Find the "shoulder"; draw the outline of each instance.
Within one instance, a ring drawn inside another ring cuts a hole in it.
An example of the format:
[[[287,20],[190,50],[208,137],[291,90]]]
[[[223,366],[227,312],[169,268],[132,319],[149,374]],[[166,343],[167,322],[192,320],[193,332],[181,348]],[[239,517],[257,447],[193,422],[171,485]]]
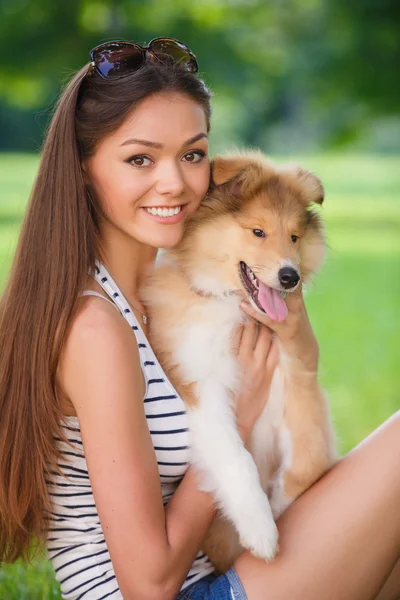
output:
[[[145,388],[141,371],[139,353],[135,336],[129,324],[117,310],[108,302],[95,296],[84,296],[80,299],[78,309],[73,319],[61,352],[58,369],[58,379],[63,392],[74,402],[73,398],[78,394],[81,389],[99,382],[114,377],[116,373],[122,373],[128,371],[133,374],[141,390]]]

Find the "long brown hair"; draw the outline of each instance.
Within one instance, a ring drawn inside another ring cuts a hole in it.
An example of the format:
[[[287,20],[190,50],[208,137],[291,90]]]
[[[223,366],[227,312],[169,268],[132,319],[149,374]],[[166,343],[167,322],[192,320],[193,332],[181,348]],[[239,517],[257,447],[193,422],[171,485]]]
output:
[[[204,108],[208,125],[210,117],[210,93],[203,81],[175,64],[147,63],[137,71],[119,80],[105,80],[97,75],[86,77],[88,65],[75,74],[60,96],[47,132],[37,177],[31,194],[6,288],[0,306],[0,562],[13,562],[20,557],[28,561],[42,548],[46,529],[45,513],[51,508],[45,480],[49,470],[58,469],[56,463],[59,457],[53,436],[66,440],[60,425],[62,414],[56,391],[56,371],[61,351],[77,308],[79,294],[83,290],[89,273],[93,273],[96,259],[99,255],[98,217],[102,214],[91,185],[84,179],[81,166],[82,160],[93,154],[100,140],[117,129],[139,101],[150,95],[165,92],[178,92],[190,97]]]

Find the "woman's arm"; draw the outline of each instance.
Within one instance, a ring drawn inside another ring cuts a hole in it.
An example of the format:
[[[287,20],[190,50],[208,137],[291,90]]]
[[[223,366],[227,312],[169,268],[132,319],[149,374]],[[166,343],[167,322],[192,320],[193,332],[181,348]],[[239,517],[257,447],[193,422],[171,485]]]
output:
[[[96,505],[120,589],[125,599],[156,599],[170,598],[190,568],[214,515],[213,503],[209,495],[197,491],[193,474],[190,469],[178,489],[174,501],[168,511],[164,511],[157,462],[143,407],[144,384],[135,337],[128,325],[109,304],[90,297],[75,319],[64,350],[60,368],[61,386],[74,405],[79,419],[87,464]]]
[[[211,496],[198,490],[195,471],[190,468],[164,511],[157,462],[143,407],[144,384],[135,337],[127,324],[109,305],[95,298],[85,299],[82,309],[75,319],[63,353],[59,371],[61,387],[73,403],[79,419],[87,464],[96,505],[120,589],[125,599],[135,598],[164,600],[175,597],[195,558],[213,518],[215,510]],[[251,420],[242,418],[253,402],[253,423],[264,406],[266,396],[263,389],[262,401],[254,403],[254,397],[244,397],[238,415],[240,429],[245,442],[252,426]],[[256,350],[260,357],[266,357],[271,338],[264,335]],[[240,346],[242,350],[249,342],[250,336],[244,336]],[[265,365],[260,362],[256,368],[265,370]],[[260,381],[265,388],[265,377]]]

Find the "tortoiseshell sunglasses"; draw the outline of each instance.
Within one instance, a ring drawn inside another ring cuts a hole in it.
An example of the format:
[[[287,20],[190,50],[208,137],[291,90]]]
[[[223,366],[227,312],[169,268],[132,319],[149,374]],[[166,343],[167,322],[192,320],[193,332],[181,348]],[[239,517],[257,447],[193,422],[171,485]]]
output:
[[[154,38],[145,48],[136,43],[124,41],[113,41],[104,43],[96,47],[90,51],[90,56],[91,62],[86,76],[90,76],[96,72],[104,79],[127,77],[131,72],[138,70],[144,64],[147,52],[153,60],[162,62],[163,56],[168,56],[192,73],[198,72],[198,64],[195,56],[185,44],[173,38]]]

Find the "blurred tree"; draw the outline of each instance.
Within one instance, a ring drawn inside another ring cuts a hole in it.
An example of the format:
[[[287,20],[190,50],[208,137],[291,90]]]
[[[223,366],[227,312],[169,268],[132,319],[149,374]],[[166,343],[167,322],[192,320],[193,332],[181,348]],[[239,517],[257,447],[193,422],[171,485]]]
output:
[[[230,126],[231,139],[266,147],[301,143],[304,149],[318,137],[324,144],[345,142],[354,138],[359,130],[375,115],[398,115],[400,102],[400,79],[398,75],[400,44],[398,33],[400,5],[390,0],[366,0],[359,2],[344,0],[237,0],[199,0],[190,4],[185,0],[70,0],[66,2],[50,0],[0,0],[0,101],[7,116],[11,107],[31,114],[33,139],[39,142],[35,127],[42,130],[48,115],[43,109],[54,104],[61,84],[87,60],[90,48],[106,40],[127,39],[143,42],[160,35],[183,39],[197,54],[201,69],[215,93],[217,130],[227,133],[227,128],[217,119],[221,109]],[[2,133],[0,148],[10,147],[13,143],[9,129]],[[14,143],[22,144],[16,136]]]

